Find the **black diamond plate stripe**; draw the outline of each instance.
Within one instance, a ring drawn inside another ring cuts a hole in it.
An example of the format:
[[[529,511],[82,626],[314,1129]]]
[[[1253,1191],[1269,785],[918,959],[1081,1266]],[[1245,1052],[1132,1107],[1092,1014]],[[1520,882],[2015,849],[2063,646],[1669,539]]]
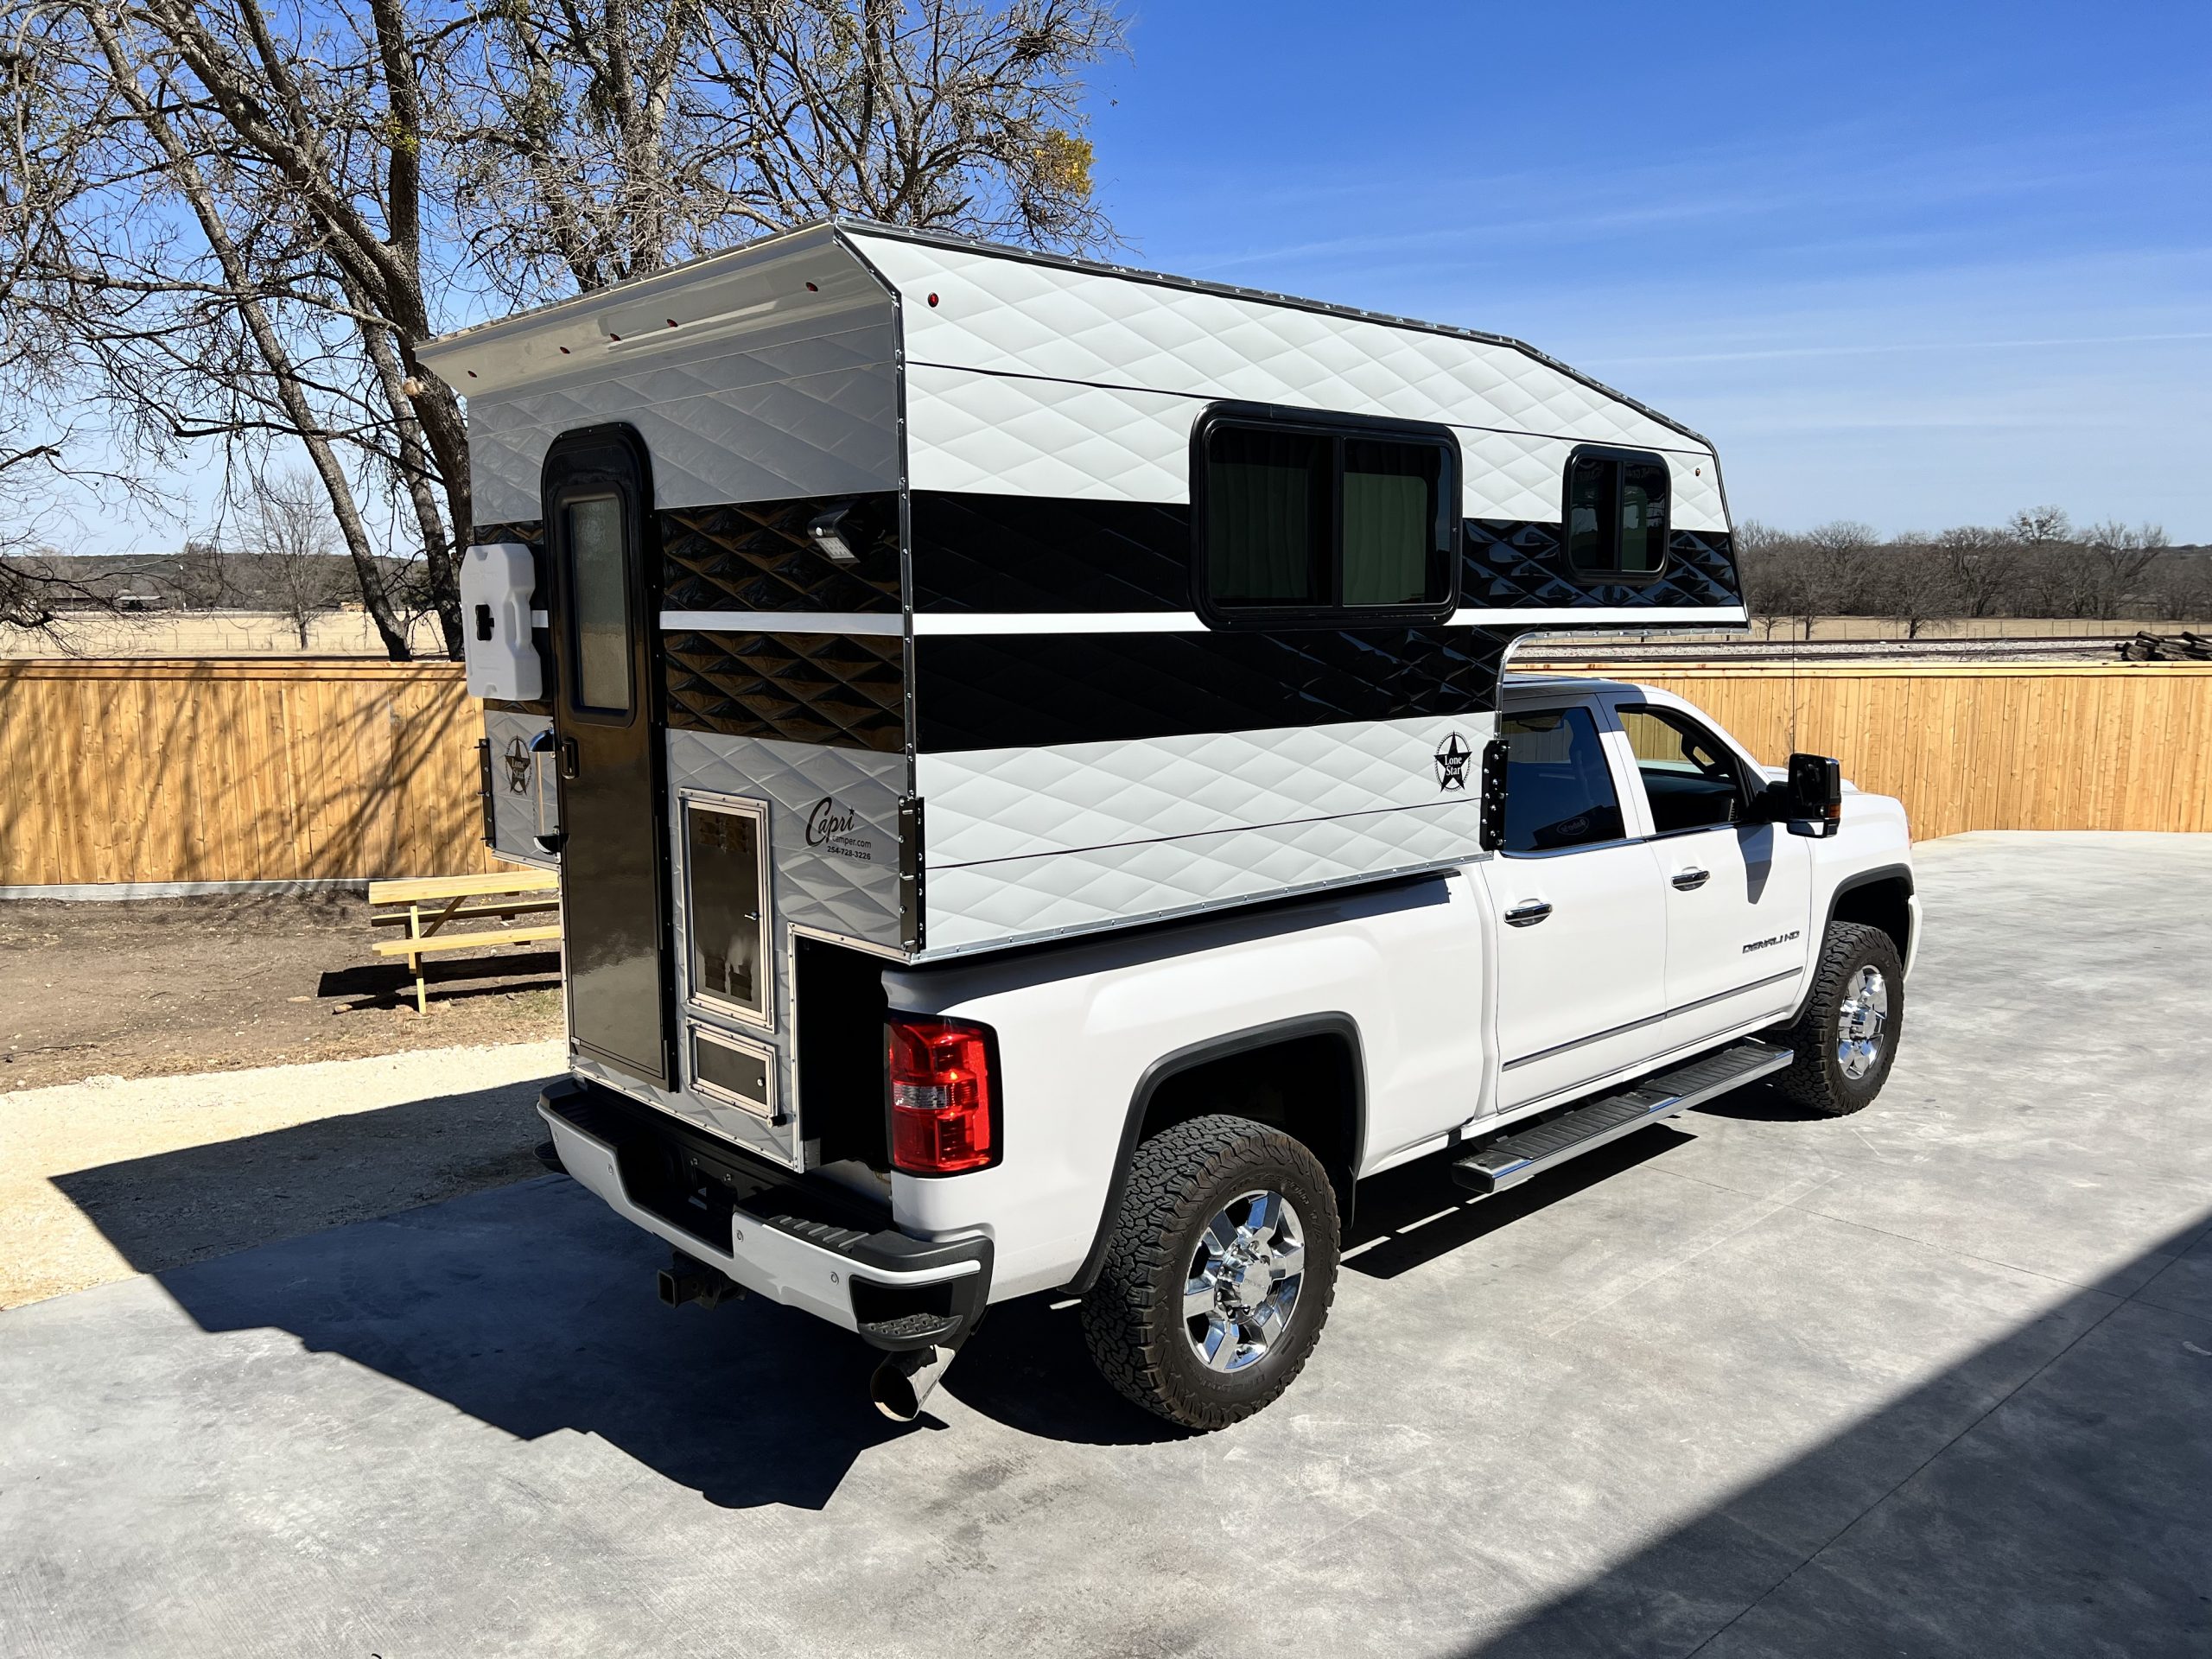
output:
[[[918,748],[926,753],[1063,744],[1492,711],[1496,708],[1508,630],[1433,628],[1371,630],[925,637],[916,641]]]
[[[1190,510],[1185,505],[915,491],[910,500],[912,567],[916,611],[1047,613],[1192,609]]]
[[[885,493],[868,496],[822,498],[660,512],[657,516],[663,555],[662,601],[666,609],[896,613],[901,608],[896,494]],[[852,566],[836,563],[806,533],[810,522],[826,509],[843,505],[849,507],[841,531],[861,561]]]
[[[899,639],[864,636],[721,632],[665,635],[667,724],[674,728],[898,753],[905,747],[903,649]]]
[[[1558,524],[1471,519],[1466,522],[1461,605],[1472,607],[1553,608],[1576,607],[1648,607],[1655,609],[1740,604],[1740,591],[1729,535],[1674,531],[1669,538],[1669,560],[1660,579],[1645,584],[1593,583],[1573,572],[1567,563]]]

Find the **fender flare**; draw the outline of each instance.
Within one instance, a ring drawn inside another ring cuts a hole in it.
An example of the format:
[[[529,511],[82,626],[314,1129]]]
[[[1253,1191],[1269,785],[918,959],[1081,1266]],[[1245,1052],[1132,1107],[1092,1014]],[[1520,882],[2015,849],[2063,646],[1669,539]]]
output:
[[[1846,893],[1859,888],[1891,880],[1901,881],[1909,899],[1916,891],[1912,869],[1905,864],[1887,864],[1853,873],[1840,880],[1829,893],[1822,931],[1834,924],[1838,903]],[[1900,944],[1900,956],[1904,955],[1910,944],[1909,940]]]
[[[1363,1159],[1367,1118],[1364,1052],[1357,1022],[1347,1013],[1333,1011],[1278,1020],[1205,1039],[1162,1055],[1146,1068],[1132,1093],[1097,1227],[1080,1268],[1064,1287],[1065,1294],[1080,1296],[1093,1287],[1103,1268],[1110,1235],[1127,1189],[1133,1158],[1146,1116],[1160,1087],[1173,1077],[1196,1066],[1288,1041],[1318,1036],[1338,1037],[1347,1045],[1351,1064],[1351,1130],[1348,1167],[1338,1172],[1344,1182],[1340,1202],[1342,1224],[1350,1226],[1353,1187]]]

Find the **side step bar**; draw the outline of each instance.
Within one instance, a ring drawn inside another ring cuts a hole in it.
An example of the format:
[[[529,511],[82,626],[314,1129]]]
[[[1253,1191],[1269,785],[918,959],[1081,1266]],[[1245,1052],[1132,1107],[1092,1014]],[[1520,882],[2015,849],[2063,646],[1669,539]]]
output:
[[[1598,1098],[1519,1132],[1502,1137],[1454,1163],[1453,1174],[1459,1184],[1484,1197],[1500,1192],[1644,1126],[1673,1116],[1790,1065],[1792,1050],[1751,1039],[1645,1078],[1618,1093]]]

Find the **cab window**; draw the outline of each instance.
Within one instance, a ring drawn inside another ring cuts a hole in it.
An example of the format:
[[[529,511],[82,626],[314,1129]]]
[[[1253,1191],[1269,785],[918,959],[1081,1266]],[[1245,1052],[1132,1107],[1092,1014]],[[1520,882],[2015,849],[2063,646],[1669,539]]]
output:
[[[1625,833],[1618,798],[1594,719],[1586,708],[1547,710],[1501,715],[1498,732],[1507,745],[1504,852],[1522,854],[1546,852],[1620,840]]]
[[[1719,740],[1696,722],[1671,710],[1632,704],[1617,710],[1636,760],[1656,833],[1663,835],[1740,823],[1745,820],[1745,786],[1735,757]]]

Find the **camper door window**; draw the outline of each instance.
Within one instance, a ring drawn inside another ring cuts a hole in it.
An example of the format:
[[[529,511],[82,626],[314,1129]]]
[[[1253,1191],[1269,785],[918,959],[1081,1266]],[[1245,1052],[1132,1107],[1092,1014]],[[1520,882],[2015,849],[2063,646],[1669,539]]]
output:
[[[630,620],[622,503],[612,495],[571,500],[563,507],[573,620],[573,654],[577,706],[601,713],[627,715],[632,708]]]
[[[1670,475],[1665,461],[1656,454],[1582,446],[1570,454],[1566,478],[1565,528],[1568,562],[1577,575],[1629,582],[1645,582],[1661,575],[1667,556]]]
[[[1193,457],[1198,588],[1208,618],[1222,626],[1340,626],[1434,618],[1452,607],[1458,530],[1458,450],[1448,432],[1382,423],[1220,416],[1217,413],[1201,424]]]

